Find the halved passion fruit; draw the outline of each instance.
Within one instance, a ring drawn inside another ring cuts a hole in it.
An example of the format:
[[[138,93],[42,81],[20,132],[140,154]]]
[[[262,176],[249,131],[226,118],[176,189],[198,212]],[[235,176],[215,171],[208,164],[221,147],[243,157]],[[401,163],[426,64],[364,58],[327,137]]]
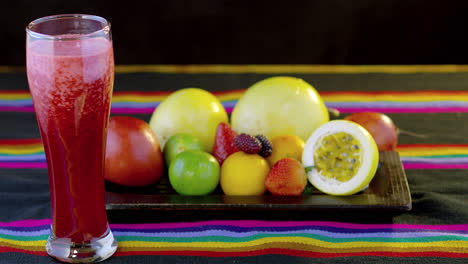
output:
[[[372,136],[361,126],[353,122],[342,120],[335,120],[324,124],[314,131],[306,142],[302,158],[302,162],[306,168],[309,181],[314,187],[323,192],[332,195],[349,195],[357,193],[366,187],[370,183],[374,176],[378,166],[379,154],[377,146]]]

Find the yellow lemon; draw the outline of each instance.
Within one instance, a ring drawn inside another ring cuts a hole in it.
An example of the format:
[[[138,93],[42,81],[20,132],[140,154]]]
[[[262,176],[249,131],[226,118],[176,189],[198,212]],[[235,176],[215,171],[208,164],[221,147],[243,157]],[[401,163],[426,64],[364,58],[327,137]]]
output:
[[[297,136],[293,135],[280,135],[272,138],[270,140],[272,144],[272,153],[267,159],[270,166],[272,166],[281,159],[286,158],[292,158],[301,161],[305,142]]]
[[[220,182],[223,192],[227,195],[260,195],[264,193],[266,189],[264,183],[270,169],[266,160],[257,154],[247,154],[241,151],[239,151],[229,156],[224,162],[221,168],[221,175]]]
[[[379,154],[377,146],[372,136],[368,133],[366,129],[356,123],[344,120],[335,120],[329,122],[315,130],[306,143],[302,158],[302,162],[306,168],[308,178],[312,185],[322,192],[333,195],[350,195],[358,192],[364,188],[370,183],[374,176],[378,166]]]

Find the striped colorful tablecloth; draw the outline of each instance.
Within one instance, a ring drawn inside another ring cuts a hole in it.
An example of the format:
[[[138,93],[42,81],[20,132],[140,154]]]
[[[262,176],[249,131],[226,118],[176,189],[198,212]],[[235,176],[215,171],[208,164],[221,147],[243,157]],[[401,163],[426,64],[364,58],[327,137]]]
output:
[[[449,65],[413,66],[370,66],[258,65],[239,66],[223,65],[153,66],[118,66],[112,108],[112,115],[131,115],[147,121],[158,104],[174,90],[187,87],[199,87],[214,92],[229,113],[246,88],[257,81],[270,76],[285,75],[300,77],[316,87],[328,107],[336,108],[343,114],[365,111],[386,112],[403,132],[400,136],[398,149],[411,189],[414,208],[409,212],[391,215],[372,216],[349,212],[340,218],[322,213],[319,217],[312,212],[302,215],[300,219],[277,220],[271,213],[266,217],[260,212],[230,219],[211,213],[209,219],[194,219],[182,213],[179,221],[164,219],[164,211],[159,218],[143,223],[136,223],[130,219],[110,225],[119,242],[119,250],[109,263],[143,263],[166,262],[194,263],[255,262],[283,263],[288,261],[303,262],[316,258],[337,263],[394,263],[468,263],[468,181],[466,176],[468,167],[468,98],[468,66]],[[46,255],[44,249],[50,222],[45,158],[23,69],[0,66],[0,118],[2,125],[0,132],[0,263],[53,263]]]
[[[213,220],[209,221],[145,224],[112,224],[111,227],[118,241],[120,248],[115,256],[142,255],[176,255],[216,257],[251,256],[270,254],[284,254],[293,256],[327,258],[353,256],[431,257],[450,257],[455,258],[468,257],[468,224],[450,225],[384,224],[356,224],[339,222],[319,221],[265,221],[243,220],[229,221]],[[30,220],[4,223],[0,223],[0,252],[17,252],[45,256],[44,247],[49,232],[50,220]]]

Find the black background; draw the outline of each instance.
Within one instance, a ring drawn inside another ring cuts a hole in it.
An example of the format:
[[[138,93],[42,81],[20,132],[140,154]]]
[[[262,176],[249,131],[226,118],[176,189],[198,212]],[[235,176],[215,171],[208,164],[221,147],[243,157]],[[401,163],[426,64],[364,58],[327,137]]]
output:
[[[418,0],[314,0],[307,1],[207,0],[102,1],[82,0],[47,0],[37,1],[15,0],[4,4],[0,18],[0,43],[1,47],[0,65],[24,65],[25,26],[32,20],[43,16],[64,13],[83,13],[99,15],[111,20],[117,64],[468,64],[468,15],[468,3],[464,1]]]

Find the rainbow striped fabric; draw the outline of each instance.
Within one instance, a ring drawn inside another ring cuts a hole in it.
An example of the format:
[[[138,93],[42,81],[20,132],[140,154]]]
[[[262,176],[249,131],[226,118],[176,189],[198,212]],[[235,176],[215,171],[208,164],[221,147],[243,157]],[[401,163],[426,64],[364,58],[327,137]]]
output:
[[[347,113],[367,111],[373,111],[387,113],[435,113],[468,112],[468,91],[411,91],[357,92],[341,91],[339,92],[321,92],[320,94],[324,100],[327,107],[338,109],[341,113]],[[161,101],[169,95],[169,92],[115,92],[112,100],[112,113],[117,114],[151,114]],[[29,91],[16,91],[0,90],[0,111],[27,112],[34,112],[32,101]],[[235,90],[218,92],[213,92],[219,99],[227,111],[231,112],[237,101],[246,89]]]
[[[468,112],[468,91],[412,91],[358,92],[342,91],[340,92],[321,92],[322,97],[328,107],[335,108],[344,113],[368,111],[374,111],[386,113],[435,113]],[[462,144],[435,144],[431,145],[423,144],[415,144],[411,145],[400,145],[398,149],[405,169],[468,169],[468,145]],[[36,139],[26,140],[0,140],[0,168],[46,168],[45,158],[40,140]],[[152,114],[157,105],[168,96],[170,92],[117,92],[113,95],[112,114]],[[27,112],[34,111],[29,91],[0,91],[0,111]],[[213,92],[219,99],[228,112],[231,112],[237,101],[246,90],[243,89],[218,92]]]
[[[112,224],[111,228],[119,244],[119,249],[115,256],[138,255],[179,255],[216,257],[249,256],[268,254],[282,254],[295,256],[328,258],[332,257],[365,256],[420,257],[424,256],[461,258],[468,257],[468,225],[422,225],[400,224],[359,224],[319,221],[304,221],[215,220],[211,221],[146,224]],[[0,252],[17,252],[45,256],[44,245],[49,233],[50,219],[42,220],[27,220],[14,222],[0,223]]]
[[[468,144],[411,144],[409,145],[399,145],[397,149],[400,155],[405,169],[468,169]],[[40,139],[27,139],[25,140],[0,140],[0,168],[47,168],[43,147]]]
[[[270,254],[316,258],[326,258],[364,256],[393,257],[418,257],[455,258],[468,258],[468,223],[457,218],[457,224],[443,225],[396,224],[386,218],[384,224],[362,224],[346,222],[314,221],[215,220],[191,222],[176,222],[141,224],[111,224],[111,228],[119,243],[119,248],[115,256],[192,256],[211,257],[260,256]],[[438,90],[414,91],[387,91],[371,92],[357,91],[319,92],[327,106],[343,113],[370,111],[399,114],[452,113],[468,113],[468,91],[445,91],[440,86]],[[201,74],[273,74],[277,73],[340,74],[383,73],[387,74],[468,72],[468,66],[450,65],[420,66],[316,66],[288,65],[279,67],[258,65],[238,66],[221,65],[171,66],[121,66],[116,67],[116,73]],[[405,170],[434,170],[455,169],[468,169],[468,144],[400,144],[398,148]],[[0,222],[0,253],[15,253],[40,256],[47,256],[44,247],[49,231],[51,219]],[[40,138],[29,139],[0,139],[0,169],[6,170],[27,169],[46,169],[44,150]],[[146,91],[116,91],[113,96],[112,114],[151,114],[161,101],[168,96],[170,92]],[[0,112],[13,112],[32,113],[34,110],[29,90],[0,90]],[[234,87],[235,90],[213,92],[220,100],[229,113],[245,91],[244,87]],[[404,217],[393,221],[411,223],[432,215],[429,208],[412,208],[420,210],[413,215],[411,211]],[[17,72],[16,68],[0,67],[0,73]],[[457,209],[455,203],[453,208],[446,208],[441,205],[437,212],[449,212]],[[432,197],[422,197],[427,202]],[[451,212],[456,216],[464,215]],[[449,171],[437,171],[442,174]]]

